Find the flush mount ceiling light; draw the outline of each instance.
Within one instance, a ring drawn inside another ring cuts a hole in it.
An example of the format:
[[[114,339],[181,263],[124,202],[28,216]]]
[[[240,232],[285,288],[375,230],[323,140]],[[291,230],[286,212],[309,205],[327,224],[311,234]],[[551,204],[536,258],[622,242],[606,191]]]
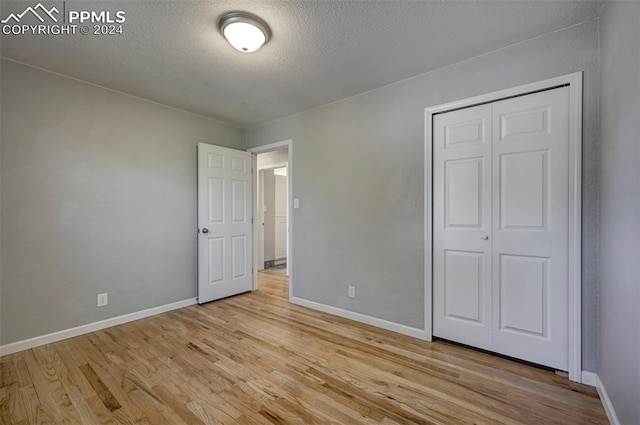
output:
[[[261,19],[251,14],[243,12],[230,12],[220,17],[218,24],[220,31],[223,35],[233,47],[242,52],[253,52],[257,50],[270,39],[271,32],[267,24]]]

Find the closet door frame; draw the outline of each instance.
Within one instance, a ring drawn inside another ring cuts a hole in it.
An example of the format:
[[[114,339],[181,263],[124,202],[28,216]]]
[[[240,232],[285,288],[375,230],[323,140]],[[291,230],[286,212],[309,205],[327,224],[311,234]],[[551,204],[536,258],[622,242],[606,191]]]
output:
[[[581,208],[582,194],[581,190],[582,174],[582,71],[566,75],[466,99],[431,107],[425,109],[425,186],[425,223],[425,274],[424,278],[425,284],[424,296],[425,308],[425,317],[424,340],[431,341],[433,337],[433,159],[432,124],[434,115],[455,110],[529,94],[562,86],[569,86],[569,214],[568,257],[569,276],[568,289],[568,352],[569,380],[582,383],[581,358],[582,354],[581,345]]]

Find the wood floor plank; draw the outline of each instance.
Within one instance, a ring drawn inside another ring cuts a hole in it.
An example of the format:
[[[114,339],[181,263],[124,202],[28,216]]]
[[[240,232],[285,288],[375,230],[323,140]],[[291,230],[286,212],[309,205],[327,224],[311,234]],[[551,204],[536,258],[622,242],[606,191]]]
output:
[[[165,409],[162,403],[157,403],[155,398],[151,397],[146,391],[135,390],[130,393],[131,399],[139,406],[145,415],[145,416],[151,424],[162,425],[185,425],[184,421],[176,415],[172,415],[172,411]]]
[[[115,420],[113,415],[111,411],[106,407],[98,395],[87,398],[86,401],[88,406],[98,420],[99,423],[103,424],[116,425],[117,421]]]
[[[81,363],[77,364],[75,360],[74,351],[71,347],[71,344],[64,340],[63,343],[59,343],[55,345],[55,349],[63,365],[64,365],[69,376],[69,379],[73,384],[84,400],[93,397],[97,395],[95,391],[80,369],[81,365],[87,362],[83,359],[79,359]]]
[[[3,423],[21,422],[25,421],[25,412],[20,405],[19,390],[18,386],[14,383],[0,388],[0,423],[5,424]]]
[[[49,345],[41,348],[45,349],[41,352],[43,356],[41,361],[48,361],[49,365],[53,373],[58,379],[71,404],[68,408],[81,423],[89,425],[94,424],[98,424],[99,422],[88,405],[78,385],[71,376],[67,367],[53,346]]]
[[[271,424],[510,424],[607,424],[607,419],[595,389],[572,382],[549,371],[442,342],[428,343],[288,303],[287,277],[277,272],[261,271],[258,291],[202,305],[192,306],[0,358],[0,421],[3,425],[64,423],[69,424],[149,424],[153,425],[230,424],[266,425]]]
[[[107,409],[112,412],[123,407],[99,377],[89,363],[80,366],[80,369],[87,380],[89,382],[99,398]]]
[[[4,357],[0,358],[0,387],[7,387],[17,383],[17,379],[15,367],[9,356]]]
[[[112,375],[109,371],[111,369],[109,362],[102,367],[88,358],[88,365],[98,379],[101,384],[105,389],[102,394],[97,391],[99,398],[105,407],[109,410],[114,421],[120,424],[134,424],[144,420],[145,417],[138,405],[133,402],[129,397],[127,391],[132,388],[129,382],[123,379],[121,374]],[[87,366],[83,365],[83,374]]]
[[[68,419],[74,420],[71,418],[67,418],[66,412],[68,412],[69,402],[68,398],[61,388],[61,386],[55,379],[55,375],[50,374],[42,369],[34,353],[36,349],[26,350],[24,357],[25,364],[28,369],[29,375],[32,377],[33,387],[37,396],[38,405],[42,409],[43,415],[51,421],[57,423],[63,423]]]
[[[17,383],[19,387],[33,386],[33,382],[28,367],[26,363],[25,358],[27,351],[23,352],[19,352],[10,356],[3,357],[3,362],[6,358],[7,363],[13,363],[15,375],[14,378]]]

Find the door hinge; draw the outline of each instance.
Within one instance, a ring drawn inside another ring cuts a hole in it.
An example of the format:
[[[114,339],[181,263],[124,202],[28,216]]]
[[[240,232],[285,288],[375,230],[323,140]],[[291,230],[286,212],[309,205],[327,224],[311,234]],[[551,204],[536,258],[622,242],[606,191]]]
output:
[[[252,217],[251,222],[252,225],[254,223],[254,219]]]

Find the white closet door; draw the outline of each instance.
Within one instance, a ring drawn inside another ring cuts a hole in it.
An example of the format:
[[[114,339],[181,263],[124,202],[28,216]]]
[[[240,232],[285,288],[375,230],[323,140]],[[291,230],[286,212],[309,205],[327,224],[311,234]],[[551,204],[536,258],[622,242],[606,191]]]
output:
[[[433,124],[433,229],[434,235],[433,264],[434,336],[451,340],[562,370],[568,370],[568,248],[569,226],[569,87],[551,90],[436,115]]]
[[[562,370],[568,370],[568,321],[567,316],[568,276],[569,188],[569,87],[556,89],[497,102],[493,104],[493,307],[493,351]]]
[[[482,105],[434,116],[433,126],[433,142],[434,165],[433,179],[434,279],[434,290],[433,331],[436,336],[489,350],[492,350],[491,323],[492,242],[490,237],[492,224],[491,213],[491,105]]]

